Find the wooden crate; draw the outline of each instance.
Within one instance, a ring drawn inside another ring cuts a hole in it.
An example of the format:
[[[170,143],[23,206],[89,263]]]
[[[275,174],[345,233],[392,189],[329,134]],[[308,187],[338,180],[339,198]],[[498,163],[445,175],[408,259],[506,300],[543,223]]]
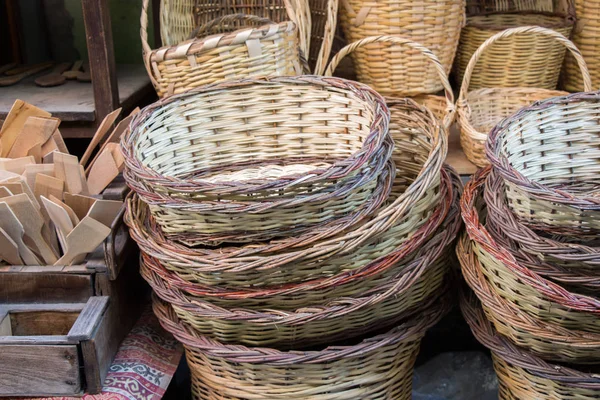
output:
[[[106,332],[110,330],[109,307],[110,302],[109,297],[92,297],[84,303],[50,304],[0,304],[0,396],[60,396],[81,395],[90,382],[96,381],[100,370],[109,366],[113,358],[107,353],[106,340]]]

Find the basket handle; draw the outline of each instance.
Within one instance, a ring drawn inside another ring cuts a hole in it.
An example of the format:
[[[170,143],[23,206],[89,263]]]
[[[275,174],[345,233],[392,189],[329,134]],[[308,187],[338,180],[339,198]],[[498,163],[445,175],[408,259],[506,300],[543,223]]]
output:
[[[336,30],[339,0],[328,0],[327,5],[327,19],[324,28],[322,44],[318,56],[314,72],[315,75],[323,75],[330,55]]]
[[[418,43],[399,36],[372,36],[357,41],[346,46],[339,51],[332,59],[324,75],[331,76],[343,58],[358,48],[372,43],[381,42],[387,42],[400,45],[405,45],[422,53],[434,66],[444,87],[445,97],[447,105],[447,112],[443,122],[446,127],[446,119],[451,117],[454,113],[455,106],[454,103],[454,95],[446,74],[445,70],[441,63],[435,54],[426,47]]]
[[[211,30],[223,24],[241,21],[246,21],[250,23],[263,24],[273,24],[274,22],[270,19],[253,15],[243,14],[230,14],[221,16],[195,28],[187,39],[193,39],[197,37],[202,34],[206,34]]]
[[[148,42],[148,34],[147,30],[148,24],[148,12],[149,4],[150,0],[143,0],[140,21],[140,33],[142,48],[142,52],[144,64],[151,82],[156,90],[158,91],[159,87],[158,83],[154,77],[151,69],[150,60],[152,50]],[[155,29],[159,29],[159,27],[155,27]]]
[[[283,0],[290,20],[296,24],[299,32],[299,46],[304,55],[308,55],[310,48],[311,26],[311,15],[308,0]]]
[[[571,53],[576,60],[583,76],[584,87],[584,91],[588,92],[593,90],[590,75],[585,61],[579,50],[570,40],[560,33],[553,30],[537,26],[523,26],[502,31],[487,39],[475,52],[472,56],[466,69],[463,78],[458,101],[459,106],[466,107],[468,90],[474,69],[486,49],[499,40],[516,35],[523,34],[538,34],[547,36],[555,39],[566,47]]]

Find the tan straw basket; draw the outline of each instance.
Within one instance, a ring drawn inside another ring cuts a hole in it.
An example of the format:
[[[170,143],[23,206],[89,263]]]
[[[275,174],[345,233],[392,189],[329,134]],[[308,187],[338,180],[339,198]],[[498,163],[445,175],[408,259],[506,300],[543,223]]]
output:
[[[479,171],[466,186],[461,201],[461,212],[470,241],[470,245],[481,266],[481,270],[496,294],[522,312],[551,325],[555,325],[567,329],[600,335],[600,298],[571,292],[518,263],[508,249],[499,246],[484,225],[485,205],[482,200],[483,185],[490,170],[490,167]]]
[[[551,97],[562,95],[567,93],[558,91],[536,88],[518,87],[506,88],[484,88],[470,91],[471,83],[475,68],[482,60],[485,53],[496,46],[497,42],[506,37],[521,36],[525,37],[536,36],[542,36],[557,42],[560,46],[565,46],[578,60],[583,74],[590,78],[584,61],[576,47],[566,38],[553,30],[532,26],[509,29],[499,33],[486,40],[473,55],[467,67],[461,87],[457,104],[457,119],[460,126],[461,145],[468,159],[478,166],[483,167],[489,163],[485,156],[485,143],[489,131],[504,118],[510,116],[519,109],[529,105],[536,101]],[[589,78],[584,90],[591,90]]]
[[[213,20],[201,22],[196,31],[200,36],[152,51],[147,40],[148,17],[147,12],[149,0],[144,0],[141,18],[141,35],[145,66],[159,97],[180,93],[193,88],[226,80],[250,77],[299,75],[303,73],[302,49],[299,37],[298,24],[290,21],[275,23],[269,23],[264,19],[246,14],[234,14],[218,15]],[[247,23],[255,23],[262,20],[262,26],[248,26]],[[207,24],[213,28],[207,30]],[[221,25],[221,29],[213,29]]]
[[[498,332],[519,346],[526,348],[534,354],[549,360],[572,363],[597,363],[600,358],[600,334],[589,333],[561,327],[555,324],[549,323],[522,312],[515,306],[498,295],[494,290],[482,271],[482,266],[473,251],[467,235],[463,235],[457,247],[457,254],[461,265],[464,278],[482,303],[487,318],[491,321]]]
[[[451,68],[464,20],[465,4],[464,0],[425,0],[416,2],[412,0],[341,0],[340,21],[347,40],[352,43],[371,36],[399,36],[416,41],[433,52],[439,59],[447,77]],[[365,82],[386,97],[402,97],[436,93],[444,89],[435,65],[414,49],[406,46],[400,48],[392,43],[376,41],[358,49],[352,55],[359,82]]]
[[[375,36],[365,38],[346,46],[337,53],[330,62],[325,75],[332,76],[337,67],[347,55],[352,53],[364,46],[374,43],[388,43],[409,48],[416,53],[420,53],[435,69],[444,90],[445,95],[441,96],[433,94],[423,94],[412,97],[416,102],[429,108],[447,130],[453,122],[455,114],[454,95],[443,66],[439,60],[433,52],[422,45],[413,41],[397,36]],[[394,100],[391,98],[387,98],[391,114],[394,113]],[[402,65],[403,61],[399,60],[397,65]],[[394,123],[393,115],[390,123]]]
[[[529,87],[552,90],[556,88],[566,49],[550,35],[514,35],[502,37],[496,44],[481,55],[481,63],[471,71],[470,85],[471,89],[505,87]],[[544,13],[511,12],[513,13],[494,13],[467,17],[467,24],[462,31],[455,61],[457,82],[463,80],[468,64],[474,53],[491,37],[505,30],[525,26],[538,26],[550,29],[568,38],[573,27],[574,16]]]
[[[596,116],[600,109],[600,92],[590,92],[545,100],[523,109],[494,128],[490,134],[486,149],[487,156],[505,185],[505,191],[509,206],[521,222],[534,229],[580,239],[585,238],[597,239],[600,231],[600,136]]]
[[[223,241],[246,242],[293,235],[336,219],[348,217],[360,209],[369,210],[368,204],[378,197],[380,203],[391,188],[392,179],[377,180],[382,173],[393,173],[391,161],[393,142],[388,133],[389,114],[383,98],[365,85],[340,79],[308,76],[239,81],[208,86],[166,99],[144,109],[133,122],[122,143],[127,168],[124,174],[128,183],[150,207],[152,213],[168,238],[190,244],[215,244]],[[365,216],[364,212],[353,217],[359,219]]]
[[[600,40],[598,33],[600,30],[600,0],[574,0],[575,4],[577,19],[572,35],[572,39],[575,44],[580,50],[588,65],[592,79],[593,90],[600,90]],[[583,85],[583,77],[577,65],[577,60],[567,53],[563,70],[562,85],[564,89],[573,92],[578,92]]]
[[[537,400],[541,399],[564,400],[596,400],[600,395],[600,378],[597,367],[575,366],[566,366],[562,364],[552,364],[516,346],[504,337],[500,335],[486,319],[481,307],[473,294],[463,294],[461,301],[461,311],[477,340],[492,351],[494,366],[499,382],[499,400]]]
[[[195,4],[197,0],[160,0],[160,33],[163,46],[171,46],[176,45],[188,39],[192,31],[196,28],[195,17]],[[148,8],[144,8],[143,12],[148,12]],[[146,7],[150,4],[149,2]]]
[[[153,309],[163,327],[184,344],[192,378],[192,392],[195,400],[237,400],[250,399],[273,400],[296,399],[350,400],[376,400],[383,399],[406,400],[411,399],[412,373],[420,342],[426,331],[441,319],[448,307],[444,301],[434,305],[413,318],[402,322],[390,331],[357,341],[315,350],[282,352],[275,349],[226,345],[198,334],[181,322],[169,306],[154,298]]]
[[[553,12],[557,11],[556,8],[555,0],[467,0],[467,16],[484,14],[492,12],[500,12],[523,11],[529,12],[533,11],[542,12]]]

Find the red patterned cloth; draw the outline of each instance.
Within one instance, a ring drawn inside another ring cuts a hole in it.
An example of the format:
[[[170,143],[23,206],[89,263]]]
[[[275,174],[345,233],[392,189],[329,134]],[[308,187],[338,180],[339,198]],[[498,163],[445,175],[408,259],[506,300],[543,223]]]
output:
[[[136,324],[132,330],[122,343],[109,370],[104,385],[102,393],[95,395],[85,395],[81,397],[59,397],[45,398],[36,400],[156,400],[162,398],[180,361],[183,351],[182,346],[168,333],[164,331],[151,311],[147,310]]]

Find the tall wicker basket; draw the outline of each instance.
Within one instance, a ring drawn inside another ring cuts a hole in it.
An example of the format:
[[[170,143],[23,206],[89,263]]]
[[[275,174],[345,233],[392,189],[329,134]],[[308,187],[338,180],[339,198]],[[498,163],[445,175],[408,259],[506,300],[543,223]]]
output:
[[[589,66],[594,90],[600,89],[600,38],[598,33],[600,30],[600,0],[575,0],[577,20],[572,37],[573,42],[577,45]],[[583,77],[577,66],[577,61],[571,55],[567,55],[565,61],[563,72],[563,88],[568,91],[575,92],[579,91],[583,84]]]
[[[340,10],[340,21],[347,40],[353,42],[372,36],[382,35],[403,37],[420,43],[429,49],[438,57],[447,75],[451,68],[464,20],[465,0],[424,0],[416,2],[412,0],[342,0]],[[400,48],[392,43],[382,42],[374,42],[353,52],[353,58],[358,80],[368,84],[386,97],[400,97],[436,93],[443,89],[435,67],[417,52],[409,48]]]

